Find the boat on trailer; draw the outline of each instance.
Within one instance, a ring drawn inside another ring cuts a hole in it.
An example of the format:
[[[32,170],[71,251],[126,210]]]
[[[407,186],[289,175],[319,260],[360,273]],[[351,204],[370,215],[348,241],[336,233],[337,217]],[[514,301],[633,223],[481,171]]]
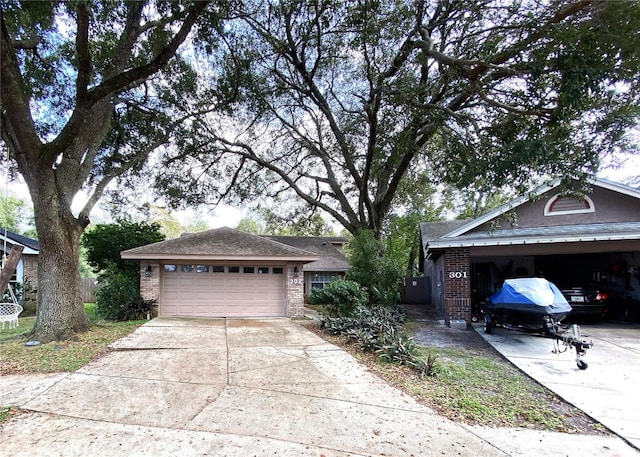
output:
[[[554,338],[554,353],[560,353],[570,349],[576,349],[576,362],[579,369],[584,370],[589,365],[580,358],[585,355],[587,350],[593,346],[593,342],[581,334],[580,327],[575,324],[569,327],[561,326],[561,321],[570,313],[572,309],[559,289],[552,283],[543,278],[516,278],[505,280],[502,289],[489,298],[483,309],[485,333],[491,334],[496,326],[528,332],[541,332],[546,335]]]

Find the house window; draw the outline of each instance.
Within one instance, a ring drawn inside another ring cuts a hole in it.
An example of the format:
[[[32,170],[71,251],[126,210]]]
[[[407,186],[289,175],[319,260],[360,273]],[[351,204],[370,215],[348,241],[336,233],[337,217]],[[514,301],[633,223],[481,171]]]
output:
[[[239,273],[240,271],[240,267],[238,266],[229,266],[228,268],[228,272],[231,273]]]
[[[164,271],[167,272],[176,272],[177,270],[177,265],[173,264],[168,264],[164,265]]]
[[[544,216],[549,216],[588,213],[595,212],[595,205],[593,201],[590,197],[586,196],[579,198],[568,196],[563,196],[558,194],[552,197],[546,204],[544,210]]]
[[[255,273],[255,267],[250,267],[247,266],[243,267],[243,273],[247,274],[251,274]]]
[[[258,274],[268,274],[269,272],[269,268],[267,267],[258,267]]]
[[[211,267],[212,272],[215,273],[224,273],[225,269],[225,267],[223,266],[215,266],[215,265]]]
[[[337,279],[341,279],[343,275],[339,273],[333,272],[314,272],[311,277],[311,289],[321,289],[325,287],[325,285]]]
[[[181,272],[188,273],[193,272],[194,270],[194,265],[181,265]]]
[[[196,272],[199,273],[205,273],[209,272],[209,268],[211,268],[207,265],[197,265],[196,268]]]
[[[284,268],[280,267],[275,267],[272,269],[272,273],[275,274],[284,274]]]

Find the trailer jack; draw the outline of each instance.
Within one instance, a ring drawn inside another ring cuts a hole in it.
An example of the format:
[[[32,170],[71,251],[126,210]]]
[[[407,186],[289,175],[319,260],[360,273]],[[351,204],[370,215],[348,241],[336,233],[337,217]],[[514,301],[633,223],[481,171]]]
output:
[[[572,348],[576,350],[576,361],[577,365],[580,370],[586,370],[588,367],[588,363],[581,359],[586,355],[587,350],[593,347],[593,340],[587,339],[587,335],[582,335],[580,328],[577,324],[573,324],[568,328],[564,329],[564,331],[560,332],[558,326],[553,326],[551,330],[547,327],[554,337],[554,349],[551,351],[555,354],[563,353]]]

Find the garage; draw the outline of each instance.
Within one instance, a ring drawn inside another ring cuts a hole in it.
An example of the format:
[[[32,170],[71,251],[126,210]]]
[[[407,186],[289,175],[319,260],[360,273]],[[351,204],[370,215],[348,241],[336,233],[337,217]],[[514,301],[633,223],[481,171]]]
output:
[[[128,250],[121,253],[122,258],[140,261],[140,290],[142,299],[157,301],[156,315],[166,317],[297,317],[303,315],[303,268],[305,264],[319,260],[317,255],[282,243],[229,228],[225,227],[204,232],[184,235],[180,237]]]
[[[248,317],[252,316],[275,317],[286,316],[286,303],[283,266],[230,265],[208,264],[163,264],[161,270],[162,280],[161,301],[162,307],[159,311],[162,316],[227,317]]]
[[[533,190],[529,193],[475,219],[428,223],[421,224],[422,268],[431,285],[431,303],[437,312],[448,320],[464,320],[468,323],[478,316],[478,308],[485,298],[497,291],[505,279],[517,277],[545,277],[563,288],[579,287],[607,293],[610,303],[610,318],[635,321],[640,317],[640,190],[618,183],[597,179],[590,182],[591,191],[587,194],[568,194],[556,181]]]

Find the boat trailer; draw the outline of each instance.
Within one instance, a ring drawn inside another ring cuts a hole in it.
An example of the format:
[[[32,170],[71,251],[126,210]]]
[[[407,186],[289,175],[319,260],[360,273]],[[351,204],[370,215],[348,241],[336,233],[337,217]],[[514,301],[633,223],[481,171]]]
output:
[[[548,334],[554,338],[554,348],[551,353],[558,354],[563,353],[571,349],[575,349],[576,353],[576,362],[579,369],[585,371],[588,367],[588,363],[581,358],[586,355],[587,350],[593,347],[593,341],[586,335],[582,335],[579,325],[573,324],[567,327],[561,326],[552,319],[547,316],[545,319],[545,329]]]

